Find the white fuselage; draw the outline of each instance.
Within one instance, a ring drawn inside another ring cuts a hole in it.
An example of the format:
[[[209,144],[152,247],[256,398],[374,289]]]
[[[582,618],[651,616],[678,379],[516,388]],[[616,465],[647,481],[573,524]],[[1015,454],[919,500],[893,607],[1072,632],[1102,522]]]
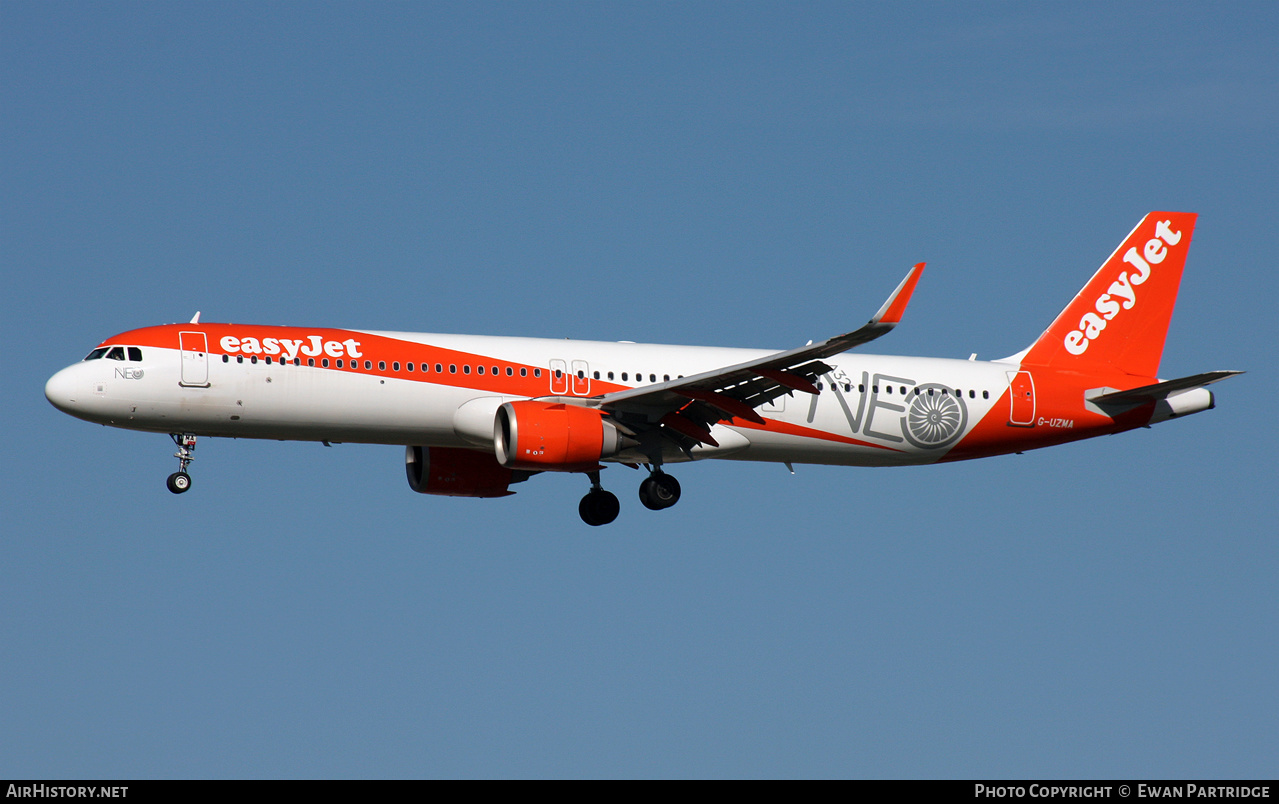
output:
[[[287,338],[253,338],[254,352],[221,348],[217,332],[209,333],[208,350],[196,356],[196,351],[152,344],[162,327],[122,334],[106,343],[130,344],[129,335],[144,333],[141,361],[89,359],[63,369],[47,382],[46,394],[56,407],[85,420],[131,429],[207,436],[491,448],[493,414],[503,401],[541,397],[586,397],[692,375],[771,353],[766,350],[374,331],[342,331],[356,347],[290,350]],[[822,394],[790,393],[759,409],[767,426],[718,424],[712,429],[720,446],[701,445],[691,451],[690,457],[871,466],[937,462],[997,406],[1010,407],[1006,397],[1017,364],[844,353],[826,361],[834,370],[821,379]],[[947,395],[959,417],[958,429],[930,434],[907,421],[928,391]],[[268,352],[267,340],[285,340],[287,346]],[[665,457],[670,462],[688,459],[676,450]],[[611,460],[633,461],[637,456],[621,453]]]

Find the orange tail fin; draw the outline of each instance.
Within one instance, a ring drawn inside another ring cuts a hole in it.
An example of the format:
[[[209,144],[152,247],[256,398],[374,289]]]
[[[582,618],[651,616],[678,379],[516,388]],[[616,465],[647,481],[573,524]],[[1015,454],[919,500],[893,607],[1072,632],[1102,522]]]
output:
[[[1153,212],[1147,215],[1023,356],[1021,363],[1084,371],[1108,368],[1143,377],[1156,377],[1197,216],[1193,213]]]

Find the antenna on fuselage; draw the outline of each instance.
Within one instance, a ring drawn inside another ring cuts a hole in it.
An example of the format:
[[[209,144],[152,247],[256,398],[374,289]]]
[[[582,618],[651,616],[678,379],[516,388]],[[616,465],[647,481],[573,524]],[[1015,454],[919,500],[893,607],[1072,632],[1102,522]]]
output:
[[[197,311],[190,321],[189,324],[199,324],[200,311]]]

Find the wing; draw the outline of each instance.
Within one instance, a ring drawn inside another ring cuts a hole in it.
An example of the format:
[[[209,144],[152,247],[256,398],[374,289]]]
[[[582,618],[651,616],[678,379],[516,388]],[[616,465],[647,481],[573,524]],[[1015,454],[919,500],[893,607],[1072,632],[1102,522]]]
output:
[[[765,421],[754,409],[794,390],[814,394],[819,393],[815,380],[833,369],[822,360],[878,338],[893,329],[900,320],[923,270],[924,262],[915,265],[868,323],[856,330],[826,340],[692,376],[607,394],[597,399],[599,406],[628,428],[638,432],[660,428],[686,451],[698,443],[719,446],[708,430],[712,424],[735,417],[759,424]]]

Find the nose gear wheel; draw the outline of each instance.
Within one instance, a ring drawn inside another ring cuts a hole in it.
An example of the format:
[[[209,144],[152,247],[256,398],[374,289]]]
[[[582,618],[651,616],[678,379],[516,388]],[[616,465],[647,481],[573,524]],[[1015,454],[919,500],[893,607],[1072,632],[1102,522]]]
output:
[[[192,480],[187,471],[188,466],[195,459],[193,454],[196,444],[196,436],[192,434],[178,434],[174,433],[169,435],[179,449],[173,456],[179,459],[179,470],[168,477],[166,483],[168,490],[175,494],[185,493],[191,486]]]

